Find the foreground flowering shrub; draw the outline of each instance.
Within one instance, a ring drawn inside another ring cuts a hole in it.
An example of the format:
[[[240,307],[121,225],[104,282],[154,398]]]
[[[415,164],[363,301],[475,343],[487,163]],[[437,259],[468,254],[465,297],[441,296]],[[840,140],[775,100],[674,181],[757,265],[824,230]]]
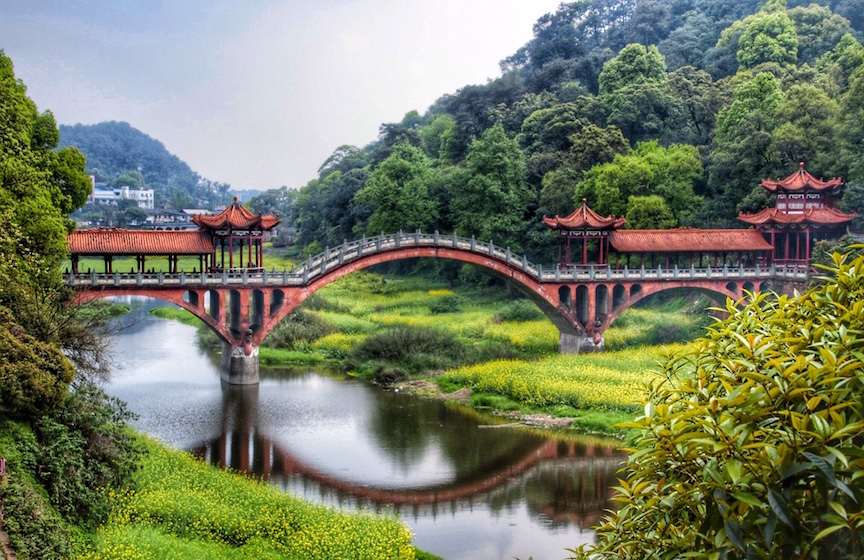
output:
[[[728,303],[729,318],[710,329],[708,335],[669,359],[663,367],[667,380],[654,386],[645,406],[645,415],[630,426],[638,430],[617,498],[622,508],[608,517],[598,531],[598,544],[574,552],[582,559],[701,558],[710,559],[803,558],[859,559],[864,557],[864,351],[864,257],[850,261],[836,254],[831,278],[812,291],[795,298],[762,296],[740,309]]]

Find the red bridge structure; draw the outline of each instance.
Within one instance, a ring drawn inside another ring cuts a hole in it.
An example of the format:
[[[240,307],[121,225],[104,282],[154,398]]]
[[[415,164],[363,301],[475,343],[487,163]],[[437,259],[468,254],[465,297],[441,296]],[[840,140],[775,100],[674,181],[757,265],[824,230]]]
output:
[[[804,198],[808,207],[780,209],[779,195],[775,214],[758,218],[771,226],[767,229],[726,229],[624,230],[624,218],[600,217],[584,204],[568,217],[543,218],[547,226],[559,232],[560,259],[558,265],[544,267],[491,242],[435,233],[399,233],[351,241],[323,252],[289,271],[265,270],[261,248],[265,233],[280,223],[278,217],[254,215],[236,201],[218,216],[194,216],[198,231],[168,231],[101,229],[79,230],[67,236],[72,268],[65,276],[66,283],[78,290],[77,302],[122,295],[142,295],[166,301],[188,310],[209,325],[223,341],[223,379],[232,384],[258,384],[258,345],[283,318],[318,289],[350,273],[382,263],[413,258],[443,258],[474,264],[516,286],[550,318],[560,331],[559,351],[573,353],[603,349],[603,333],[622,312],[649,295],[675,288],[697,290],[723,300],[761,291],[769,281],[776,286],[806,283],[811,242],[815,236],[834,236],[854,216],[832,209],[829,198]],[[804,186],[778,187],[807,197],[820,183],[802,168],[786,182],[800,181]],[[104,258],[104,272],[81,272],[78,265],[81,257]],[[147,256],[168,256],[170,272],[147,271]],[[113,268],[114,257],[135,257],[136,266],[127,273]],[[178,269],[179,256],[198,257],[199,266],[190,272]],[[772,244],[780,227],[786,227],[782,249]],[[582,253],[578,263],[572,261],[573,242]],[[794,235],[797,240],[794,258],[788,258]],[[832,217],[830,224],[822,220],[826,206]],[[754,217],[741,215],[751,224]]]

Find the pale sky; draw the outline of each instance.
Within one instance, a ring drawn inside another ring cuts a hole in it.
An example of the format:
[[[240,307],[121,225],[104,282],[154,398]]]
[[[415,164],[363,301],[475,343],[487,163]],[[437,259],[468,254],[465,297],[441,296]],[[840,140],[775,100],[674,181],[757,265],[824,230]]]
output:
[[[60,124],[125,121],[161,142],[203,177],[231,184],[234,189],[266,189],[280,186],[299,187],[317,175],[317,169],[340,144],[352,144],[361,147],[377,138],[379,124],[399,121],[411,109],[422,113],[441,95],[500,76],[498,63],[532,38],[532,26],[541,15],[555,10],[561,0],[82,0],[0,0],[0,48],[12,59],[17,77],[23,81],[40,111],[50,109]]]

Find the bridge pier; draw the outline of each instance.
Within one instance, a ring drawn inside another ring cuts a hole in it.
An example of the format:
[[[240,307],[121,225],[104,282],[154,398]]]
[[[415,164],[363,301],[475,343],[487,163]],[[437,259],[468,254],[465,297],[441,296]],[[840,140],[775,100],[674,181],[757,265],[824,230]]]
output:
[[[559,336],[559,354],[572,354],[596,352],[601,352],[604,348],[604,340],[602,336],[598,335],[571,334],[561,332]]]
[[[252,333],[251,329],[247,329],[242,344],[236,346],[223,340],[222,347],[221,374],[222,380],[231,385],[257,385],[259,381],[259,363],[258,346],[251,343]]]

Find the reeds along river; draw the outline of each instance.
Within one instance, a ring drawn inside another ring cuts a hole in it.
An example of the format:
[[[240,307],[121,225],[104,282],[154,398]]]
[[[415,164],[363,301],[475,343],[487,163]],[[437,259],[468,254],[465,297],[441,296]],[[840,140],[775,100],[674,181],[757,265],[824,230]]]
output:
[[[209,463],[254,474],[295,495],[349,510],[395,511],[414,530],[416,546],[448,559],[565,558],[567,549],[594,540],[590,528],[612,505],[609,499],[623,455],[609,445],[561,441],[518,428],[492,427],[501,421],[436,401],[427,401],[389,391],[343,375],[306,371],[262,370],[261,384],[253,387],[221,386],[217,358],[197,349],[195,328],[151,317],[146,312],[158,302],[140,299],[132,301],[133,312],[122,320],[131,325],[120,331],[115,344],[117,368],[108,392],[126,401],[139,418],[136,427],[173,446],[191,451]]]

